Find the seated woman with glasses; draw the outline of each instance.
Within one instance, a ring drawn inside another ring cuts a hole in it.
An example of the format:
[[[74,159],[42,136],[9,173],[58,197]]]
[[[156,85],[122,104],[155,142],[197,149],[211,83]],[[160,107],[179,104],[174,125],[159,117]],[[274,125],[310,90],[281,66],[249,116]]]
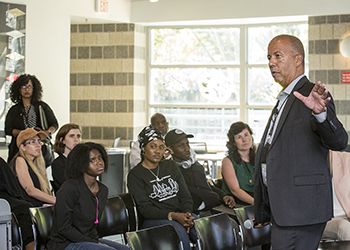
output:
[[[9,146],[8,157],[7,162],[9,163],[18,151],[18,147],[16,145],[16,139],[19,133],[27,128],[33,128],[37,130],[41,130],[45,133],[46,137],[51,135],[58,127],[58,122],[51,108],[45,102],[41,101],[43,89],[41,84],[35,75],[24,74],[18,77],[12,84],[9,91],[11,100],[15,105],[11,107],[6,116],[5,123],[5,134],[13,137]],[[44,112],[47,122],[47,128],[43,129],[39,110],[40,106]]]
[[[108,165],[107,153],[102,145],[90,142],[77,144],[67,157],[67,162],[66,175],[68,179],[64,182],[57,194],[57,200],[54,210],[53,224],[49,239],[47,246],[47,250],[113,250],[111,249],[126,250],[130,247],[109,240],[98,238],[97,226],[107,203],[108,189],[105,185],[97,180],[97,177],[104,173],[107,169]]]
[[[9,165],[16,177],[21,187],[24,198],[28,201],[33,204],[34,207],[41,206],[46,203],[53,204],[56,202],[56,197],[52,196],[49,185],[46,173],[45,164],[41,151],[42,140],[46,139],[46,134],[42,131],[37,131],[32,128],[28,128],[20,132],[17,138],[17,147],[19,148],[19,152],[15,156]]]

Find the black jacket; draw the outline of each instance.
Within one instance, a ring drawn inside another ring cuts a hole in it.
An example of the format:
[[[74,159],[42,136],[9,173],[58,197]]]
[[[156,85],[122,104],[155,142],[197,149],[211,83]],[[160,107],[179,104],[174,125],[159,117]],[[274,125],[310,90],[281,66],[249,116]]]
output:
[[[10,108],[6,116],[5,125],[5,131],[6,135],[12,136],[11,144],[10,142],[9,147],[9,154],[7,162],[9,163],[13,158],[18,151],[16,143],[17,136],[16,138],[12,133],[14,129],[22,130],[26,129],[23,119],[24,113],[24,108],[22,103],[18,103]],[[41,105],[45,113],[48,124],[49,127],[54,126],[56,130],[58,127],[58,122],[52,110],[49,105],[42,101],[33,104],[35,109],[37,121],[36,120],[36,125],[42,129],[40,120],[39,111],[39,106]]]
[[[52,230],[49,237],[49,241],[46,247],[50,250],[58,250],[65,249],[71,242],[89,242],[98,243],[97,224],[94,223],[96,219],[97,209],[97,204],[96,197],[98,197],[98,219],[100,220],[106,204],[107,203],[108,189],[105,185],[99,182],[99,191],[95,197],[91,192],[84,181],[83,176],[78,179],[70,179],[64,182],[56,196],[57,197],[54,209],[54,214]]]
[[[331,178],[327,158],[329,149],[336,150],[342,150],[347,146],[348,136],[340,121],[336,118],[335,107],[333,99],[327,104],[327,119],[321,123],[317,122],[310,109],[294,96],[292,92],[297,91],[307,97],[314,86],[307,78],[303,77],[296,84],[287,101],[282,112],[266,158],[267,174],[267,191],[262,179],[261,161],[264,143],[260,143],[255,160],[255,182],[254,205],[255,220],[260,223],[269,221],[269,215],[273,216],[274,221],[280,226],[299,226],[323,223],[331,219],[333,212]],[[268,133],[269,124],[268,123],[261,141],[264,142]]]
[[[54,191],[57,191],[65,181],[66,179],[65,175],[65,171],[67,163],[67,157],[62,154],[61,154],[51,163],[53,181],[56,189],[58,189]]]
[[[222,191],[214,186],[210,185],[207,181],[204,169],[202,165],[197,161],[190,167],[191,168],[186,169],[181,166],[179,168],[184,178],[193,200],[193,211],[198,214],[198,208],[203,201],[206,204],[204,210],[211,210],[212,208],[222,204],[223,202],[223,197],[227,195]]]

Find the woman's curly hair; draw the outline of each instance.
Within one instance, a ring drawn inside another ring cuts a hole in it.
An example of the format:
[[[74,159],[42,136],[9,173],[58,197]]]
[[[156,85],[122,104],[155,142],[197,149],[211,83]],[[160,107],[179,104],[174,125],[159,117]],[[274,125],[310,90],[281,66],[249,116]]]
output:
[[[31,99],[31,104],[33,104],[39,101],[41,101],[42,97],[42,93],[43,91],[42,86],[40,82],[35,75],[26,74],[22,74],[24,75],[19,76],[12,84],[10,88],[10,97],[12,102],[16,104],[22,102],[21,87],[27,85],[30,79],[33,85],[33,91]]]
[[[237,148],[235,141],[235,135],[239,134],[241,132],[245,129],[248,129],[249,132],[252,137],[252,133],[253,134],[252,130],[249,126],[249,125],[240,121],[232,124],[227,134],[229,140],[227,141],[226,146],[228,149],[228,156],[233,158],[236,163],[240,164],[242,160]],[[255,143],[252,143],[252,147],[250,148],[249,159],[250,157],[249,162],[253,165],[255,164],[255,160],[256,148],[254,144]]]
[[[65,172],[66,177],[69,179],[76,179],[83,175],[84,172],[89,168],[90,160],[90,151],[94,150],[94,149],[98,150],[101,154],[102,158],[104,162],[104,169],[106,173],[108,169],[108,156],[106,151],[104,147],[100,144],[95,143],[91,142],[87,142],[85,143],[81,143],[75,146],[69,154],[67,158],[67,166]]]

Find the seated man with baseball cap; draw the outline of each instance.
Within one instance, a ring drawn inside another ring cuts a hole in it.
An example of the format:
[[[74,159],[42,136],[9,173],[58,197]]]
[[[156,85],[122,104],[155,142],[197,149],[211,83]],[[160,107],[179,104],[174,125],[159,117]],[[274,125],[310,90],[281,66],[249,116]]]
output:
[[[219,189],[209,184],[207,181],[204,169],[202,165],[191,154],[188,138],[193,138],[194,136],[190,134],[186,134],[181,130],[176,129],[169,131],[165,138],[166,145],[169,149],[174,161],[175,161],[182,173],[193,200],[194,207],[193,208],[194,213],[202,215],[210,214],[211,209],[222,204],[223,203],[227,205],[231,208],[233,208],[235,204],[234,198],[232,196],[228,196]]]

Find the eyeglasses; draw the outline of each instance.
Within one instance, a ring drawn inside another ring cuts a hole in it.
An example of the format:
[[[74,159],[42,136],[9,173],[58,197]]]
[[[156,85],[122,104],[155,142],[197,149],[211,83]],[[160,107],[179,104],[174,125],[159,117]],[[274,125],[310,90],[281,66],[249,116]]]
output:
[[[21,89],[25,90],[23,89],[30,89],[28,90],[33,89],[34,89],[34,86],[28,85],[30,86],[26,86],[25,85],[21,86]]]
[[[43,142],[39,140],[33,140],[35,139],[31,140],[30,140],[26,142],[23,144],[24,146],[29,145],[35,145],[33,144],[43,145]]]

